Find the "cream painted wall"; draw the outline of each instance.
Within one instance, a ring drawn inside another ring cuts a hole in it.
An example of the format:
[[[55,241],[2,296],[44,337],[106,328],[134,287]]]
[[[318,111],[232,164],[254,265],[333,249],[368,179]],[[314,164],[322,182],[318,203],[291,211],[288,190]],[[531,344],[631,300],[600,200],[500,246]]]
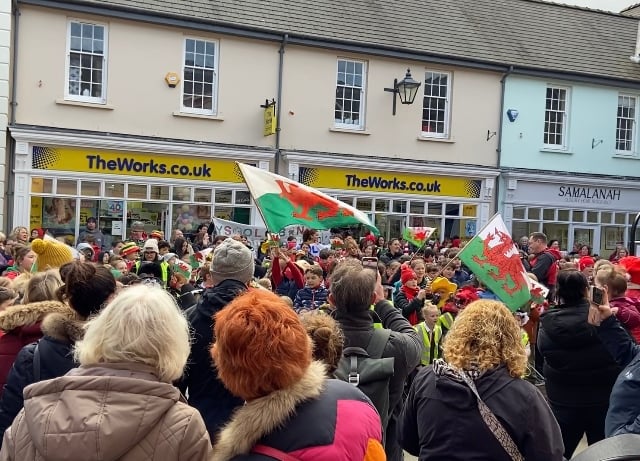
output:
[[[487,141],[487,131],[497,132],[499,125],[500,101],[500,74],[407,61],[392,60],[298,47],[289,47],[286,53],[283,108],[281,148],[286,149],[298,149],[400,158],[495,166],[497,162],[497,135]],[[386,87],[391,87],[394,78],[403,79],[407,67],[411,68],[413,78],[424,82],[425,69],[453,72],[451,142],[418,140],[421,129],[423,83],[413,105],[402,105],[398,102],[396,117],[392,116],[392,93],[382,91]],[[368,62],[368,83],[366,93],[366,135],[329,131],[333,126],[336,70],[338,57],[364,60]]]
[[[9,84],[10,76],[10,62],[12,15],[12,4],[11,0],[0,0],[0,132],[4,134],[0,138],[0,229],[5,229],[6,224],[5,219],[6,175],[6,165],[7,161],[6,148],[6,132],[8,123],[10,88]]]
[[[200,33],[191,34],[178,29],[88,16],[66,15],[63,11],[23,7],[20,26],[18,66],[17,123],[96,131],[254,146],[272,146],[275,136],[263,137],[263,112],[259,105],[276,96],[277,86],[278,44],[245,40]],[[113,110],[72,106],[56,103],[64,98],[66,34],[68,17],[108,24],[108,78],[107,103]],[[164,81],[166,73],[172,71],[181,75],[184,40],[186,36],[220,40],[219,75],[218,114],[223,121],[174,116],[180,109],[181,87],[170,89]],[[47,40],[41,39],[45,30]]]

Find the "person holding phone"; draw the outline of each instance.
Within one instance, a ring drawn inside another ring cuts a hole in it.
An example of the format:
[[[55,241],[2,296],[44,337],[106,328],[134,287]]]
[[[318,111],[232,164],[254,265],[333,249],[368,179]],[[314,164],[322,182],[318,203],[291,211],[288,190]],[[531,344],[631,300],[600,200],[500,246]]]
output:
[[[609,287],[604,285],[603,290],[602,302],[595,307],[595,315],[591,316],[590,323],[597,326],[597,332],[599,337],[607,350],[619,365],[626,368],[619,374],[611,392],[609,408],[605,420],[605,434],[607,438],[622,434],[640,434],[640,401],[638,397],[638,389],[640,385],[640,348],[629,335],[614,314],[614,310],[611,306],[609,300]]]
[[[615,362],[598,337],[597,328],[588,322],[593,314],[587,277],[580,270],[567,270],[559,271],[557,279],[557,295],[559,304],[542,315],[537,340],[537,352],[543,359],[543,371],[549,403],[561,429],[565,448],[564,456],[569,460],[585,432],[589,446],[605,438],[605,423],[611,391],[621,369]],[[599,301],[597,291],[594,301]]]

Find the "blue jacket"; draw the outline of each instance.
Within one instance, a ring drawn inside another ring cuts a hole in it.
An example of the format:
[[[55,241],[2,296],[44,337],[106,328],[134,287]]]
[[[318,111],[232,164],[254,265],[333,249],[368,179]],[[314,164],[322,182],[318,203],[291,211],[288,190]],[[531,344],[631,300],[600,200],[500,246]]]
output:
[[[182,381],[178,385],[183,394],[188,395],[188,403],[199,411],[204,420],[211,439],[214,440],[218,430],[228,421],[235,408],[243,404],[243,400],[231,394],[218,378],[216,369],[213,365],[210,349],[214,341],[213,330],[215,314],[221,310],[237,296],[245,292],[247,288],[245,284],[234,280],[225,280],[212,288],[206,289],[196,306],[185,311],[188,320],[193,333],[193,337],[190,354]]]
[[[626,367],[619,375],[612,389],[608,411],[605,422],[605,436],[609,437],[627,433],[640,434],[640,399],[637,398],[640,391],[640,346],[636,345],[633,340],[615,317],[611,316],[603,321],[598,329],[598,335],[606,348],[619,365]]]
[[[321,286],[314,289],[307,287],[305,287],[297,291],[294,302],[294,309],[299,313],[303,311],[316,309],[327,302],[329,292],[325,287]]]

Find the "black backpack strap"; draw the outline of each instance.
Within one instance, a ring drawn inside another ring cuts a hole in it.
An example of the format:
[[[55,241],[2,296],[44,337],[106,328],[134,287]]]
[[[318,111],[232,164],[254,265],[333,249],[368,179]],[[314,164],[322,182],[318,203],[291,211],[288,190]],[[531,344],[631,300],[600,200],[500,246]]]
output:
[[[377,359],[382,358],[386,345],[390,337],[391,330],[387,329],[374,329],[370,340],[366,350],[370,358]]]
[[[34,351],[33,360],[33,371],[34,383],[39,382],[41,379],[40,360],[39,343],[36,343]]]

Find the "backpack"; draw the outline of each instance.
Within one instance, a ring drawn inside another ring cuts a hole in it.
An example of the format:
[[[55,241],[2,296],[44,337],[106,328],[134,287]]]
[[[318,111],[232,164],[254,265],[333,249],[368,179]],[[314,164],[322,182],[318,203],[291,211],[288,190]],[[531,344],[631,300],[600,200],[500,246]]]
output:
[[[344,349],[342,357],[339,362],[335,375],[338,379],[345,381],[355,386],[369,398],[378,412],[382,422],[383,434],[386,429],[390,415],[389,394],[390,381],[394,373],[394,357],[383,358],[384,349],[390,337],[391,331],[387,329],[374,329],[369,343],[365,349],[358,347],[348,347]]]

